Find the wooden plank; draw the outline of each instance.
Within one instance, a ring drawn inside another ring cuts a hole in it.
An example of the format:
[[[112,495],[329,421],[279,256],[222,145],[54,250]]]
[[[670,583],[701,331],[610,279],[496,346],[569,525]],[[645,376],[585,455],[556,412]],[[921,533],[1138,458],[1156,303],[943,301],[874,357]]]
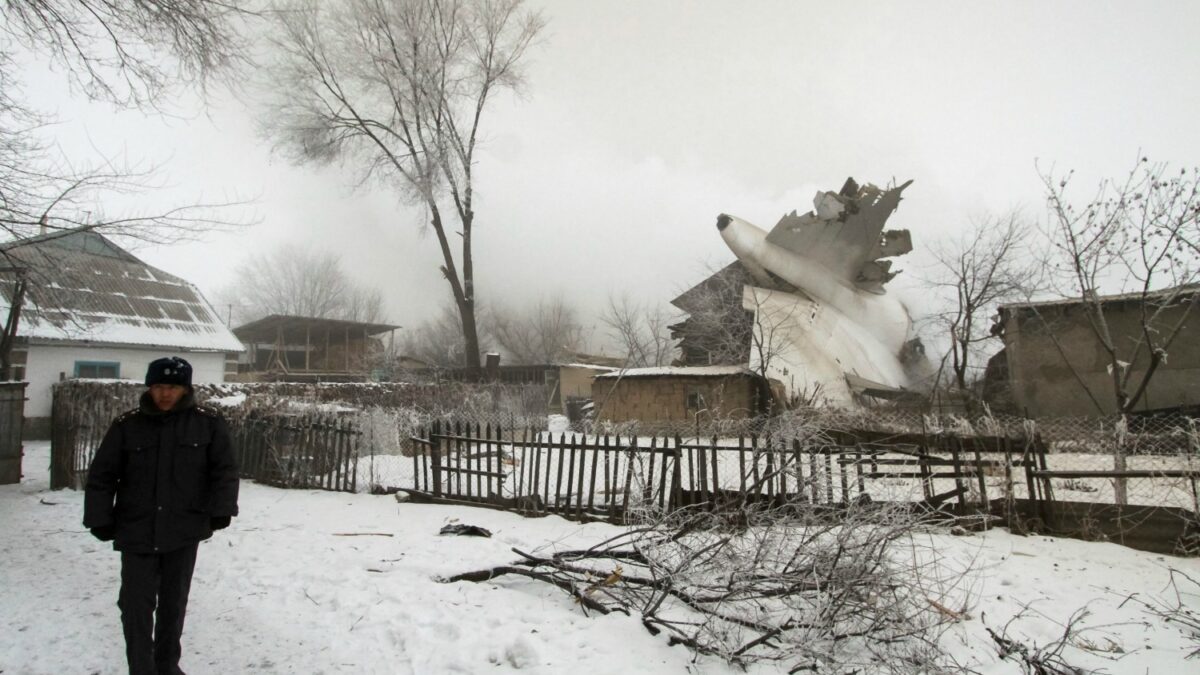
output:
[[[669,501],[667,491],[668,487],[666,482],[667,478],[667,466],[669,459],[674,457],[672,456],[664,455],[660,469],[659,490],[658,498],[660,507],[665,511],[669,508]],[[664,439],[663,447],[667,447],[667,441]]]
[[[576,449],[574,442],[575,439],[572,435],[572,441],[567,450],[568,465],[566,483],[566,490],[565,499],[567,511],[571,510],[572,498],[575,475]]]
[[[819,466],[818,455],[815,448],[809,455],[810,476],[811,500],[813,504],[819,504],[820,500],[819,485],[820,485],[819,474]]]
[[[964,482],[962,478],[963,471],[962,470],[960,450],[961,440],[959,437],[955,436],[950,437],[942,436],[951,453],[955,475],[954,480],[959,499],[960,505],[966,506],[965,498],[967,494],[967,490]]]
[[[1056,478],[1171,478],[1194,479],[1200,477],[1200,471],[1192,470],[1124,470],[1120,471],[1112,470],[1033,470],[1032,475],[1037,478],[1047,479]]]
[[[792,444],[793,462],[795,466],[796,476],[796,494],[799,499],[804,499],[804,483],[805,479],[804,472],[802,448],[799,439],[793,439]]]
[[[751,442],[751,471],[753,479],[754,492],[761,494],[762,490],[761,475],[759,468],[759,462],[761,458],[761,454],[757,434],[752,433],[750,436]]]
[[[577,468],[578,470],[577,489],[575,494],[576,504],[575,514],[582,519],[583,513],[585,495],[584,494],[586,458],[586,451],[580,446],[578,446],[578,459]],[[573,441],[577,439],[573,436]]]
[[[516,446],[509,446],[512,447],[513,462],[517,462],[517,475],[514,487],[514,497],[520,498],[524,496],[524,492],[527,468],[527,449],[522,447],[520,451],[521,452],[519,460],[516,450]]]
[[[441,425],[439,420],[435,420],[433,424],[433,432],[431,435],[431,457],[429,461],[431,468],[433,480],[433,494],[440,499],[443,495],[442,484],[442,478],[440,468],[442,463],[441,458],[442,438],[438,435]]]
[[[647,454],[649,458],[647,474],[643,488],[643,502],[648,503],[653,503],[655,493],[654,486],[655,461],[656,453],[651,452]],[[652,450],[656,449],[657,441],[657,437],[652,437],[650,449]],[[667,456],[663,454],[661,463],[664,473],[667,460]]]
[[[673,455],[674,465],[672,475],[672,483],[671,500],[669,510],[672,511],[680,506],[682,501],[681,454],[677,446]]]
[[[626,452],[625,462],[626,466],[624,490],[622,492],[622,502],[620,508],[623,519],[627,513],[630,501],[630,492],[632,488],[634,459],[638,451],[638,438],[633,435],[631,447]],[[652,437],[651,444],[653,446],[655,441]],[[618,459],[622,456],[618,454]]]
[[[719,472],[718,467],[717,440],[714,435],[712,446],[709,451],[711,454],[710,468],[711,466],[712,494],[715,495],[720,494]]]
[[[565,433],[560,433],[557,446],[558,454],[558,466],[554,497],[554,505],[556,512],[561,510],[560,504],[562,496],[562,485],[565,449]],[[551,444],[554,448],[553,434],[551,434]]]
[[[606,506],[611,506],[614,498],[615,484],[613,473],[611,450],[607,442],[607,434],[606,439],[605,448],[603,456],[603,477],[604,475],[603,489],[605,497],[604,502]],[[620,446],[620,439],[618,435],[617,440],[617,445]]]
[[[490,471],[486,469],[478,469],[448,465],[444,465],[439,469],[444,473],[460,474],[480,480],[484,477],[498,477],[504,475],[500,472]],[[476,496],[486,498],[486,495],[471,495]]]
[[[739,473],[740,479],[739,484],[741,493],[745,494],[747,486],[746,482],[747,476],[745,461],[745,441],[744,436],[739,435],[738,440]]]
[[[589,512],[594,510],[595,494],[596,482],[598,467],[598,460],[601,453],[597,450],[593,450],[591,457],[591,466],[588,493],[588,498],[587,509]],[[606,446],[607,444],[607,435],[606,437]]]
[[[983,509],[990,510],[990,503],[987,490],[986,482],[986,478],[979,448],[973,437],[971,443],[976,467],[975,471],[980,492],[980,499]]]

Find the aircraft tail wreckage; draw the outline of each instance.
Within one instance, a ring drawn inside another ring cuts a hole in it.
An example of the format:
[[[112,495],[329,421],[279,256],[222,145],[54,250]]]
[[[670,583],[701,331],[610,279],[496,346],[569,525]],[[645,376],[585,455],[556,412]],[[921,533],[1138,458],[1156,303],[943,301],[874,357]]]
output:
[[[860,186],[850,177],[839,192],[817,192],[813,212],[786,214],[769,233],[735,216],[721,214],[717,220],[718,231],[755,283],[743,288],[743,308],[755,313],[756,341],[770,341],[769,350],[751,350],[751,367],[758,368],[765,359],[768,375],[783,382],[790,395],[811,397],[815,394],[830,403],[850,403],[865,391],[876,397],[903,397],[925,360],[919,342],[913,339],[911,318],[905,306],[884,287],[895,276],[889,259],[913,250],[908,230],[883,230],[887,220],[896,209],[909,182],[885,190],[869,184]]]

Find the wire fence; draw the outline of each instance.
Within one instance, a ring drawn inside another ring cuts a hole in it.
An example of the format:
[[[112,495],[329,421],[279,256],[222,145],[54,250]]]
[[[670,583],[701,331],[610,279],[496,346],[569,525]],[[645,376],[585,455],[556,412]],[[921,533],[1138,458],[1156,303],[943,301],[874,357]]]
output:
[[[565,417],[549,414],[544,386],[443,383],[427,385],[212,385],[197,387],[197,399],[222,409],[230,424],[244,476],[279,486],[382,492],[404,489],[458,499],[493,502],[523,510],[606,517],[649,504],[664,508],[751,494],[756,499],[796,499],[812,504],[836,504],[857,500],[894,501],[978,508],[1019,500],[1176,509],[1200,514],[1200,435],[1195,418],[1179,415],[1133,417],[1032,419],[993,415],[925,415],[906,411],[806,409],[755,420],[718,420],[699,414],[689,424],[567,422]],[[134,405],[143,388],[138,384],[74,380],[55,386],[51,481],[55,487],[80,487],[90,459],[111,419]]]

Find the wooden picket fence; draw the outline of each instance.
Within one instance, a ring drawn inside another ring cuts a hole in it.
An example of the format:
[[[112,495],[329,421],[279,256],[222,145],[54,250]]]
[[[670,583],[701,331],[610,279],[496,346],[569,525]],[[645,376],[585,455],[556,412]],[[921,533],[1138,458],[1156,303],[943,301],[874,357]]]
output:
[[[841,506],[857,502],[903,500],[936,508],[951,505],[958,511],[987,511],[994,500],[1017,497],[1050,498],[1051,483],[1034,472],[1045,469],[1045,446],[1035,439],[934,434],[887,434],[865,431],[830,431],[808,440],[767,438],[751,434],[733,439],[713,438],[590,436],[525,429],[517,432],[477,424],[435,424],[412,439],[422,449],[412,455],[411,485],[399,486],[420,498],[491,505],[534,514],[552,513],[579,519],[600,518],[621,521],[633,510],[669,511],[686,506],[716,508],[722,504],[741,503]]]
[[[357,491],[358,440],[361,435],[349,418],[326,414],[286,415],[273,414],[261,416],[244,416],[231,420],[231,433],[241,476],[274,486],[288,488],[307,488],[351,492]]]

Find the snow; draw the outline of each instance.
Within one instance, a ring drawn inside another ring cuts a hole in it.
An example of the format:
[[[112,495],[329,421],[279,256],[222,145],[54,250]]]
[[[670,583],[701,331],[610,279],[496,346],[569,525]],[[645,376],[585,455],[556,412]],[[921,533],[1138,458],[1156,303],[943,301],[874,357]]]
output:
[[[619,370],[619,368],[608,366],[604,366],[592,364],[580,363],[568,363],[560,365],[563,368],[572,368],[594,370],[605,372],[611,372]]]
[[[216,406],[234,408],[238,407],[244,404],[247,399],[247,394],[244,392],[239,392],[230,395],[210,398],[205,401],[207,404]]]
[[[606,523],[577,524],[555,517],[529,519],[496,510],[398,503],[392,497],[272,488],[243,481],[240,518],[201,547],[185,633],[183,668],[193,675],[236,673],[613,673],[741,673],[713,657],[695,660],[685,648],[668,646],[663,636],[652,637],[634,616],[588,616],[562,592],[536,582],[504,578],[491,583],[438,584],[437,577],[511,561],[513,546],[530,552],[591,545],[619,531]],[[960,663],[986,675],[1019,674],[1018,663],[1000,660],[985,627],[1040,647],[1057,639],[1072,612],[1087,607],[1084,629],[1062,655],[1071,665],[1117,673],[1196,673],[1197,662],[1184,660],[1190,643],[1180,628],[1143,612],[1129,598],[1175,600],[1167,585],[1171,567],[1200,580],[1200,561],[1138,552],[1115,545],[993,532],[975,535],[921,534],[922,548],[945,556],[943,577],[972,592],[965,619],[940,636],[941,643]],[[116,605],[119,557],[81,527],[81,492],[48,490],[48,444],[26,444],[25,477],[20,485],[0,486],[0,637],[0,673],[123,673],[123,646]],[[491,529],[493,538],[437,536],[442,526],[453,521]],[[787,672],[774,665],[757,665],[749,673]],[[1194,587],[1183,598],[1195,611],[1200,604]],[[952,570],[968,567],[975,571],[957,578]]]
[[[219,323],[185,322],[163,319],[149,319],[125,315],[106,315],[95,313],[78,317],[75,323],[59,325],[38,318],[32,313],[22,316],[21,335],[25,337],[61,341],[83,341],[107,344],[154,346],[186,349],[231,352],[240,352],[246,349],[229,330]]]
[[[685,367],[671,366],[669,367],[658,367],[636,368],[617,370],[597,376],[597,378],[620,378],[662,376],[692,376],[709,377],[754,374],[743,366],[693,366]]]

